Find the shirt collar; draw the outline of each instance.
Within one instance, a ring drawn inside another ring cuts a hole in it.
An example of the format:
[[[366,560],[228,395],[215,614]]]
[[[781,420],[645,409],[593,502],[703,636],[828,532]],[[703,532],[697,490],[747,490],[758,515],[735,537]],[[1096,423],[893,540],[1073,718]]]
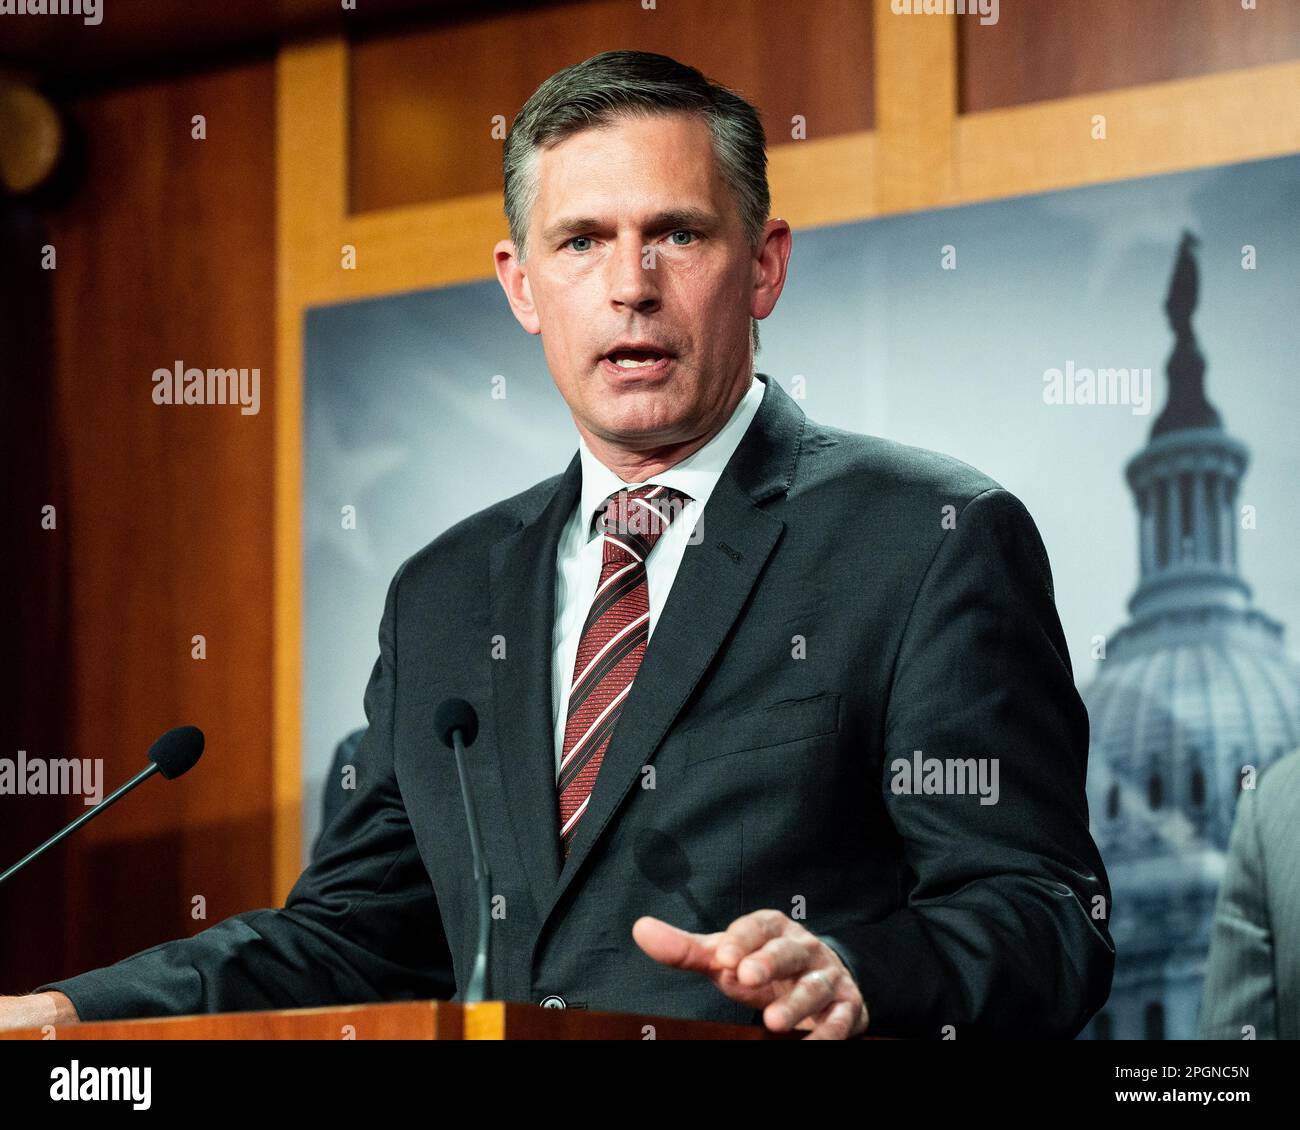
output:
[[[610,495],[619,490],[654,484],[675,488],[687,494],[703,509],[719,477],[750,425],[762,401],[764,390],[764,383],[751,376],[751,383],[725,425],[702,447],[678,463],[641,483],[626,483],[593,455],[583,437],[579,436],[582,479],[580,504],[587,540],[595,535],[594,522]]]

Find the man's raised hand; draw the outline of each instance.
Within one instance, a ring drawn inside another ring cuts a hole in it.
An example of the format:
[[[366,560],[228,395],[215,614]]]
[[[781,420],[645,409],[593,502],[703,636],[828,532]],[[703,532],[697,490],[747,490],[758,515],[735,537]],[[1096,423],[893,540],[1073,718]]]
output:
[[[801,924],[775,909],[762,909],[738,918],[722,933],[692,934],[648,915],[633,923],[633,938],[648,955],[663,964],[706,975],[729,998],[762,1010],[765,1026],[775,1031],[808,1030],[807,1039],[845,1039],[864,1033],[869,1023],[868,1010],[854,979],[833,949]]]

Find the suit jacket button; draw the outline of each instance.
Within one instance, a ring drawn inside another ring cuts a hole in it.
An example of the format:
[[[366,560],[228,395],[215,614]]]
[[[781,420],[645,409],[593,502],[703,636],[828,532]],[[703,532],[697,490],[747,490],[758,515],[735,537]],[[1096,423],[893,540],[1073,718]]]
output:
[[[553,994],[545,997],[539,1002],[540,1006],[546,1008],[554,1008],[563,1009],[567,1007],[567,1003],[563,997],[558,995]]]

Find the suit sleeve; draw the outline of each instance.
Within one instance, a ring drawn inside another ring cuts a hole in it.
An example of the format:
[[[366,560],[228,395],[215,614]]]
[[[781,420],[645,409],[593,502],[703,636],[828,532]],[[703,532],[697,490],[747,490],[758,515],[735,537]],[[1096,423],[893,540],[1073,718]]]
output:
[[[886,710],[882,791],[888,813],[901,841],[906,906],[875,923],[840,928],[824,940],[839,952],[857,981],[870,1013],[870,1034],[942,1038],[946,1035],[1075,1036],[1104,1002],[1110,989],[1115,954],[1109,933],[1110,887],[1089,829],[1085,785],[1089,730],[1086,710],[1076,690],[1053,595],[1050,568],[1036,527],[1018,498],[994,487],[969,500],[941,541],[916,591],[896,657]],[[961,762],[983,782],[981,794],[972,787],[910,788],[917,750],[925,763]]]
[[[1266,898],[1265,871],[1259,836],[1256,790],[1243,790],[1240,797],[1230,841],[1226,869],[1216,901],[1206,981],[1204,985],[1198,1033],[1201,1039],[1243,1039],[1247,1025],[1253,1028],[1255,1038],[1277,1039],[1276,986],[1274,976],[1274,952]]]
[[[433,888],[423,867],[395,777],[392,739],[396,681],[395,624],[397,593],[404,565],[389,586],[379,633],[380,651],[364,695],[369,726],[357,754],[357,791],[324,829],[315,859],[295,883],[284,908],[255,910],[230,917],[191,937],[161,944],[103,968],[42,986],[34,991],[58,990],[68,995],[82,1020],[92,1020],[299,1007],[405,999],[449,998],[456,991],[451,960]]]

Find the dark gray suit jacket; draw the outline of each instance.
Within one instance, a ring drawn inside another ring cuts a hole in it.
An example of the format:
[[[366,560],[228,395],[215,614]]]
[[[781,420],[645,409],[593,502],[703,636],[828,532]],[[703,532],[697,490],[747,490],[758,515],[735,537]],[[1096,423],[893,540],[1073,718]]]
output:
[[[705,506],[700,543],[689,546],[608,750],[570,857],[563,865],[558,843],[550,690],[556,541],[580,493],[580,464],[458,523],[404,563],[391,582],[379,631],[380,653],[364,697],[368,719],[357,794],[325,831],[318,859],[303,872],[284,908],[255,910],[58,984],[86,1019],[417,998],[453,998],[466,983],[475,945],[473,878],[454,760],[434,736],[434,708],[449,695],[475,703],[482,727],[468,760],[496,897],[492,996],[534,1002],[555,993],[573,1006],[740,1022],[757,1018],[701,976],[657,965],[630,938],[634,919],[648,913],[693,931],[716,931],[755,908],[782,909],[837,946],[863,990],[877,1034],[1076,1034],[1108,997],[1114,954],[1106,923],[1110,887],[1089,830],[1084,790],[1089,720],[1073,683],[1044,548],[1024,505],[974,468],[938,454],[813,423],[773,379],[765,381],[763,403]],[[1000,797],[895,794],[891,764],[920,750],[927,759],[997,759]]]
[[[1300,754],[1299,750],[1284,757],[1260,774],[1256,789],[1241,791],[1230,841],[1226,871],[1217,898],[1209,960],[1200,1013],[1199,1034],[1204,1039],[1244,1039],[1248,1027],[1257,1039],[1300,1039],[1300,847]]]

